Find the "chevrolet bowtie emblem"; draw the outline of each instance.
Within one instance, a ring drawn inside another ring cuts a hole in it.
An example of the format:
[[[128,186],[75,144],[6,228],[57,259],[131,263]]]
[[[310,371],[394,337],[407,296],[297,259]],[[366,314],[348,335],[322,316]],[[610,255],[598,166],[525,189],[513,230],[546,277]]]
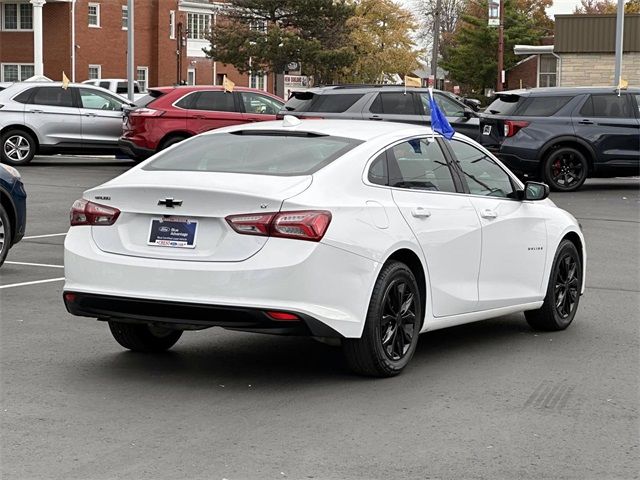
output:
[[[182,200],[175,200],[172,198],[166,198],[166,199],[158,201],[158,205],[163,205],[167,207],[168,208],[173,208],[177,206],[181,206],[183,202]]]

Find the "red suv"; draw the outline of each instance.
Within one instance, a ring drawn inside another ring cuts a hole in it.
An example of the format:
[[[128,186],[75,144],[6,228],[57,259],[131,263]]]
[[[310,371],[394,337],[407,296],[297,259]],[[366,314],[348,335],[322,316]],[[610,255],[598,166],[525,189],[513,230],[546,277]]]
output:
[[[149,94],[135,103],[138,107],[126,113],[123,122],[123,134],[119,140],[119,147],[126,154],[136,160],[142,160],[171,145],[194,135],[217,128],[251,122],[275,120],[277,112],[284,106],[281,98],[260,90],[236,87],[232,93],[224,92],[223,87],[209,86],[183,86],[179,87],[162,87],[150,89]]]

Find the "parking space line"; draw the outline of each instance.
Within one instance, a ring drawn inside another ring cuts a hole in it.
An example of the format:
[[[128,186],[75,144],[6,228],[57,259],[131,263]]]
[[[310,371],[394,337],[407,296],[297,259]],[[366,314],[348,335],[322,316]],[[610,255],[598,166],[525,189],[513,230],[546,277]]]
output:
[[[39,263],[21,262],[11,261],[5,261],[5,264],[21,265],[28,266],[42,267],[57,268],[65,268],[63,267],[65,266],[61,265],[43,264]]]
[[[64,232],[66,233],[48,234],[43,235],[27,236],[23,237],[23,240],[35,239],[39,238],[43,238],[59,236],[64,236],[68,233]]]
[[[65,277],[59,277],[61,278],[57,278],[42,280],[27,282],[18,283],[5,285],[0,286],[0,290],[10,288],[24,286],[39,284],[52,282],[61,281],[65,280]]]

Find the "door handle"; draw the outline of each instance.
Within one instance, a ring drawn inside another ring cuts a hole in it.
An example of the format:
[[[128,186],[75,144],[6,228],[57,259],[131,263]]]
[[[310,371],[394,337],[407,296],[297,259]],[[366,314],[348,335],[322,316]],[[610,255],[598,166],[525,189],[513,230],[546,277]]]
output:
[[[586,119],[578,122],[578,124],[583,125],[593,125],[594,123],[593,121],[587,120]]]
[[[431,216],[431,212],[421,207],[417,207],[411,211],[412,216],[418,218],[418,217],[422,217],[426,218]]]
[[[207,118],[203,115],[192,115],[191,118],[198,119],[202,119]]]
[[[28,113],[43,113],[43,110],[33,109],[28,111],[30,112]]]
[[[497,218],[498,216],[497,212],[493,210],[489,209],[483,209],[480,213],[480,214],[483,218],[492,219]]]
[[[84,116],[89,117],[94,117],[97,115],[94,113],[85,113]]]
[[[369,117],[370,120],[376,120],[380,121],[383,120],[382,117],[381,117],[377,115],[374,115]]]
[[[257,122],[261,120],[262,119],[254,117],[251,117],[247,118],[248,121],[253,122]]]

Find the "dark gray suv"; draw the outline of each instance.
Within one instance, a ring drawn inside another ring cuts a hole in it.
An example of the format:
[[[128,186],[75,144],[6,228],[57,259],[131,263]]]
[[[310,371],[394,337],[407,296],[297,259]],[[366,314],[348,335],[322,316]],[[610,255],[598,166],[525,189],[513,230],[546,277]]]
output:
[[[430,125],[430,112],[427,88],[406,88],[402,86],[375,85],[369,86],[331,86],[314,88],[304,91],[294,92],[279,113],[279,118],[286,114],[302,118],[332,118],[398,122],[422,125]],[[455,130],[475,140],[479,138],[479,119],[477,113],[445,92],[434,90],[435,100]]]
[[[481,122],[482,134],[479,142],[499,157],[513,172],[525,177],[543,179],[553,189],[559,191],[572,191],[578,189],[588,177],[640,176],[640,88],[631,88],[619,92],[612,87],[556,87],[501,92],[482,115]]]

